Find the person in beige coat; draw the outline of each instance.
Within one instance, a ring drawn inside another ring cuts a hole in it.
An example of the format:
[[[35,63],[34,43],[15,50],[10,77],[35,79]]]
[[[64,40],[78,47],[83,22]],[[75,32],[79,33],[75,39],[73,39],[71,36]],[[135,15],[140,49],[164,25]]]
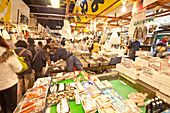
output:
[[[22,70],[22,66],[20,62],[18,60],[16,55],[11,51],[9,51],[9,47],[5,40],[0,35],[0,103],[2,107],[2,111],[5,113],[13,113],[13,112],[17,105],[17,87],[18,79],[16,73],[16,72],[20,72]]]

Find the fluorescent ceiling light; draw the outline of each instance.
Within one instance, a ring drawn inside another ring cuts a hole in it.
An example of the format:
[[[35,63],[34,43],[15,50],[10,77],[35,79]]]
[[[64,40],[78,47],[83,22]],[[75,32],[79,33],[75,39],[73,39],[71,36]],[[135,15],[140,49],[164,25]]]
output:
[[[60,6],[60,0],[50,0],[51,2],[51,6],[55,8],[59,8]]]

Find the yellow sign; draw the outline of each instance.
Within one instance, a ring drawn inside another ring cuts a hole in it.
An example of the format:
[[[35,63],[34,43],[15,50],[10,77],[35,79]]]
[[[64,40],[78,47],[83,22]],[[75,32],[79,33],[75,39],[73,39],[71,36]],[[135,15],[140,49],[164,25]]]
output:
[[[11,1],[13,0],[0,0],[0,20],[3,20],[7,22],[10,22],[11,18]]]
[[[107,13],[116,8],[122,4],[121,1],[117,0],[77,0],[77,1],[74,8],[73,13],[84,14],[88,14],[97,15],[99,14],[107,8],[113,4],[114,4],[109,10],[102,14],[103,15],[107,14]],[[88,22],[91,18],[92,17],[80,16],[76,16],[75,19],[76,22]],[[81,24],[77,25],[79,26],[83,25]]]

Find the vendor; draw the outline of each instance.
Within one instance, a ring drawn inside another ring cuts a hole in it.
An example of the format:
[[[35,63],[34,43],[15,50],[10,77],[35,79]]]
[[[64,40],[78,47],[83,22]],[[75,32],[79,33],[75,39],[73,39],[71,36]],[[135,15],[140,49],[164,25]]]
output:
[[[135,52],[138,51],[139,51],[140,45],[140,43],[137,38],[136,38],[134,42],[129,44],[128,49],[130,49],[130,55],[129,53],[130,59],[135,60]]]
[[[53,61],[56,62],[58,60],[62,59],[66,61],[67,67],[67,71],[70,72],[74,71],[79,70],[79,71],[84,70],[80,61],[73,53],[64,48],[59,48],[57,47],[53,57]]]
[[[100,51],[100,44],[99,46],[98,41],[94,41],[94,43],[92,45],[91,49],[91,53],[98,52]]]
[[[161,47],[166,47],[167,49],[167,44],[166,44],[168,41],[168,36],[164,36],[161,41],[160,41],[156,44],[156,48],[155,52],[153,56],[156,57],[159,52],[159,47],[158,49],[159,45]]]

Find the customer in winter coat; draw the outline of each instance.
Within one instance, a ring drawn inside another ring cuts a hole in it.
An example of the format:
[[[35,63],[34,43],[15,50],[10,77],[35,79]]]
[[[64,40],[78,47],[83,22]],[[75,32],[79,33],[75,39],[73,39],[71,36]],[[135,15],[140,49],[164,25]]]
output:
[[[32,54],[32,58],[34,58],[38,50],[38,46],[35,45],[34,42],[35,44],[34,39],[30,38],[28,38],[27,42],[29,43],[28,48],[28,50],[30,50]]]
[[[36,79],[42,77],[42,73],[43,67],[46,67],[46,63],[48,58],[47,54],[50,50],[51,49],[51,45],[50,44],[46,44],[43,49],[42,49],[38,51],[34,61],[33,60],[32,66],[35,71],[35,80],[38,80]]]
[[[22,66],[18,60],[16,55],[13,52],[9,51],[9,49],[8,45],[5,40],[0,35],[0,103],[2,107],[2,111],[5,113],[13,113],[13,112],[17,105],[17,87],[18,79],[16,73],[16,72],[20,72],[22,70]]]
[[[67,65],[67,71],[69,72],[76,71],[74,70],[73,69],[74,66],[76,70],[81,70],[79,71],[84,70],[80,61],[75,55],[66,49],[64,48],[58,48],[57,50],[57,47],[53,57],[53,61],[56,62],[58,60],[62,59],[66,61]]]
[[[32,59],[32,55],[31,51],[30,51],[26,49],[28,45],[27,44],[25,41],[21,40],[20,40],[14,45],[16,46],[15,53],[20,57],[25,57],[25,62],[27,63],[28,67],[29,68],[25,71],[19,74],[18,73],[19,85],[19,89],[23,95],[25,93],[27,89],[32,87],[33,86],[34,78],[33,80],[32,69],[31,65]]]

